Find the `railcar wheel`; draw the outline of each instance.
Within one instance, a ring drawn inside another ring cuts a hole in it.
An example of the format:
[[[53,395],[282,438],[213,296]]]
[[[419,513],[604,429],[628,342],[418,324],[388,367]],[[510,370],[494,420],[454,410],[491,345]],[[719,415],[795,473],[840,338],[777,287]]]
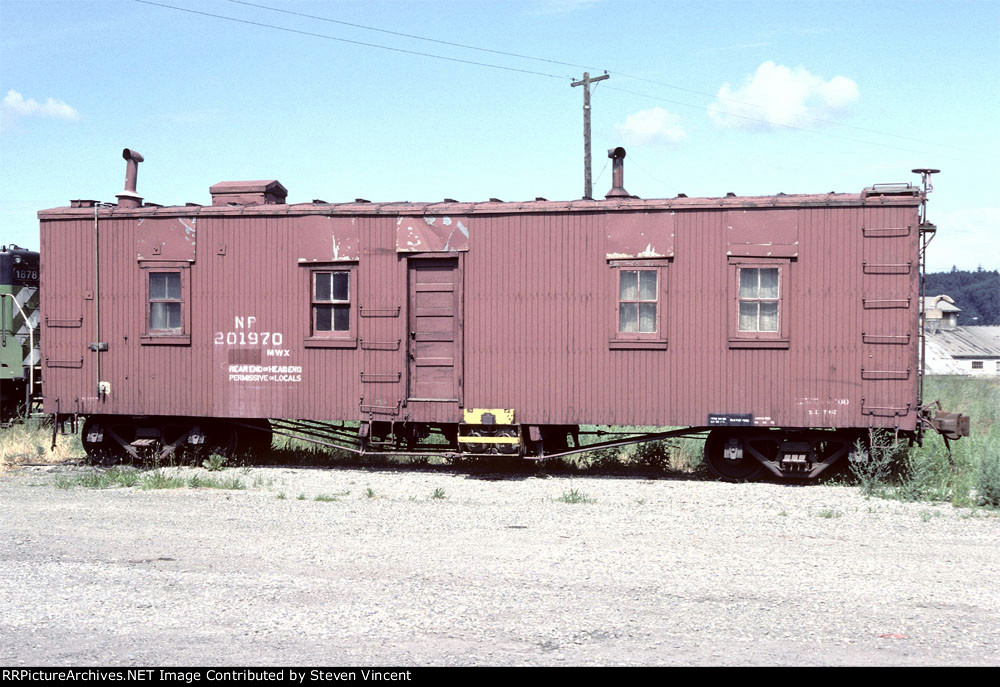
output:
[[[496,444],[466,442],[465,445],[465,452],[473,454],[493,454],[497,453]],[[474,437],[488,437],[492,435],[491,431],[484,426],[472,426],[468,431],[467,436]]]
[[[125,432],[124,440],[131,440],[130,428],[116,425],[111,417],[98,417],[90,416],[85,420],[80,437],[83,448],[89,461],[93,464],[113,464],[122,462],[128,458],[129,454],[111,435],[110,431],[116,431],[120,436]]]
[[[466,436],[487,439],[486,441],[465,443],[465,451],[472,454],[506,456],[519,456],[521,448],[519,441],[509,442],[487,441],[491,439],[519,439],[519,426],[476,425],[469,428]]]
[[[520,452],[520,442],[516,443],[496,444],[496,452],[502,455],[509,456],[518,456]],[[499,437],[510,438],[515,438],[519,437],[519,429],[517,426],[500,427],[495,434]]]
[[[208,425],[206,429],[205,450],[206,454],[218,453],[228,458],[235,457],[239,448],[240,433],[235,425],[225,421],[218,421]]]
[[[200,458],[196,447],[192,447],[184,440],[178,441],[182,437],[186,437],[190,427],[187,423],[169,418],[164,418],[159,424],[160,441],[154,460],[158,461],[163,458],[161,451],[172,444],[174,448],[167,457],[169,461],[190,462],[196,464],[200,463]]]
[[[753,480],[759,476],[763,467],[743,446],[746,436],[738,431],[717,429],[711,431],[705,444],[704,455],[705,461],[710,471],[722,480],[733,482]],[[730,440],[734,440],[736,445],[730,446]],[[740,457],[726,457],[736,453]]]

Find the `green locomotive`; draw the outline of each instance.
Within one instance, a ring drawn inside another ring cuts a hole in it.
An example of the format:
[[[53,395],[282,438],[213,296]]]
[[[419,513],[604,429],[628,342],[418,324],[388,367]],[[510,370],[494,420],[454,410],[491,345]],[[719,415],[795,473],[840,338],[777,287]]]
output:
[[[40,364],[41,360],[39,336],[39,254],[15,245],[0,246],[0,422],[6,422],[18,415],[25,415],[30,412],[32,400],[40,398]]]

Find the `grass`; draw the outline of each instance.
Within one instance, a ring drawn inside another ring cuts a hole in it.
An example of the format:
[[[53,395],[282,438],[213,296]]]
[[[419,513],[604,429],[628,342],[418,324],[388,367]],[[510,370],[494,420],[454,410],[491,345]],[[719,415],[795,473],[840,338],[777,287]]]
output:
[[[575,489],[573,489],[566,492],[556,500],[566,503],[574,504],[579,503],[595,503],[597,500],[591,497],[586,494]]]
[[[195,489],[246,490],[246,485],[238,476],[204,476],[196,474],[186,478],[178,474],[171,474],[161,469],[156,469],[143,474],[138,486],[145,490],[189,488]]]
[[[56,464],[78,459],[83,457],[83,450],[78,435],[59,435],[55,450],[51,450],[52,427],[46,418],[30,418],[23,421],[16,422],[0,430],[2,438],[0,442],[0,472],[19,464],[29,463]]]
[[[220,477],[202,477],[195,475],[187,479],[187,486],[191,488],[203,488],[233,490],[245,490],[247,485],[239,478],[234,476]]]
[[[543,461],[540,472],[556,474],[617,474],[660,475],[668,473],[697,473],[701,471],[702,440],[679,438],[611,449],[607,449]],[[359,455],[346,451],[312,444],[292,438],[276,435],[273,447],[264,455],[243,455],[225,456],[215,453],[197,459],[197,464],[209,472],[218,472],[228,467],[241,466],[246,475],[252,465],[318,465],[328,467],[373,468],[405,466],[447,469],[452,460],[441,456],[422,456],[418,457]],[[0,470],[22,463],[58,463],[87,460],[78,435],[61,435],[55,452],[49,452],[51,428],[44,420],[36,419],[4,428],[0,448]],[[539,466],[533,461],[512,461],[502,464],[495,461],[482,461],[469,465],[470,470],[535,471]],[[626,427],[585,425],[584,430],[643,432],[664,431],[665,427]],[[179,463],[172,457],[166,466],[171,467]],[[160,467],[156,460],[152,467]]]
[[[178,475],[169,473],[161,469],[156,469],[144,474],[139,484],[139,488],[146,490],[173,489],[183,488],[187,486],[187,481]]]
[[[896,467],[906,456],[906,449],[903,443],[894,441],[892,436],[884,432],[872,433],[870,446],[865,446],[859,441],[856,445],[857,460],[850,463],[850,469],[855,476],[863,494],[867,497],[878,494],[893,476]]]
[[[566,456],[546,457],[539,461],[509,457],[505,459],[460,458],[449,460],[453,465],[465,466],[471,471],[517,472],[546,475],[572,474],[658,476],[673,473],[691,474],[703,472],[702,464],[703,438],[677,438],[607,448],[599,448]],[[580,447],[570,442],[572,448],[586,448],[588,444],[595,444],[636,435],[662,432],[678,428],[651,426],[581,425]],[[428,464],[435,465],[437,459],[431,458]],[[551,454],[555,449],[547,449]]]
[[[433,493],[431,498],[436,499],[446,499],[447,497],[443,488],[436,488]]]
[[[925,433],[923,446],[910,448],[893,445],[891,433],[883,432],[875,438],[867,460],[851,465],[857,481],[865,495],[907,501],[948,502],[956,506],[1000,508],[1000,380],[992,378],[977,378],[953,376],[935,376],[925,378],[925,401],[939,400],[946,410],[971,416],[970,436],[950,443],[950,456],[943,437],[932,431]]]
[[[842,517],[843,514],[833,509],[824,509],[816,512],[816,517],[827,519],[834,519]]]
[[[254,488],[268,488],[274,485],[275,479],[271,477],[266,477],[259,474],[254,476],[252,484]],[[245,475],[250,473],[244,472]]]
[[[138,486],[142,475],[135,469],[115,467],[109,470],[96,471],[70,477],[60,477],[55,480],[55,486],[62,489],[67,489],[75,487],[81,487],[95,489],[104,489],[116,487],[128,488]]]
[[[703,472],[703,439],[678,437],[619,447],[605,448],[564,457],[544,460],[544,471],[551,473],[592,474],[637,474],[657,476],[669,474],[699,474]],[[676,428],[647,426],[636,427],[585,425],[580,429],[592,431],[605,431],[610,433],[654,433],[668,431]],[[614,434],[604,436],[596,435],[592,441],[596,442],[614,439]]]
[[[202,467],[207,470],[213,472],[222,470],[225,465],[227,458],[223,455],[217,453],[213,453],[202,462]]]
[[[114,467],[106,470],[93,470],[80,475],[58,477],[53,483],[57,488],[66,489],[77,487],[96,489],[105,489],[117,487],[126,488],[137,488],[143,490],[178,489],[185,488],[198,489],[245,490],[247,485],[237,476],[208,476],[196,474],[187,477],[161,469],[142,471],[126,467]]]
[[[943,439],[933,431],[926,432],[923,447],[892,446],[891,434],[883,435],[868,455],[869,460],[852,465],[853,479],[866,496],[925,502],[947,502],[958,506],[1000,509],[1000,378],[927,377],[924,396],[927,401],[939,399],[946,410],[965,413],[971,417],[971,436],[952,442],[950,458]],[[676,438],[617,448],[608,448],[542,462],[541,472],[554,474],[703,475],[701,439]],[[25,463],[57,464],[85,458],[78,435],[59,435],[56,451],[50,451],[52,427],[45,419],[35,418],[4,427],[0,441],[0,471]],[[443,468],[447,460],[437,457],[415,461],[402,457],[363,456],[276,436],[275,446],[267,455],[251,459],[257,464],[320,465],[335,467],[388,467],[425,464]],[[94,488],[133,487],[147,489],[191,487],[190,478],[181,478],[171,472],[143,471],[118,468],[58,478],[56,486]],[[204,475],[195,478],[194,488],[244,489],[248,487],[239,480],[214,480]],[[201,464],[209,473],[223,472],[227,458],[213,453]],[[587,425],[584,430],[654,432],[669,429],[665,427],[641,427],[629,428]],[[270,487],[275,480],[259,476],[252,478],[253,487]],[[517,463],[513,470],[535,470],[534,462]],[[371,488],[363,492],[367,498],[376,498]],[[242,464],[234,457],[229,457],[229,466]],[[592,438],[598,442],[612,435]],[[431,498],[447,498],[443,492]],[[242,474],[251,475],[247,465]]]

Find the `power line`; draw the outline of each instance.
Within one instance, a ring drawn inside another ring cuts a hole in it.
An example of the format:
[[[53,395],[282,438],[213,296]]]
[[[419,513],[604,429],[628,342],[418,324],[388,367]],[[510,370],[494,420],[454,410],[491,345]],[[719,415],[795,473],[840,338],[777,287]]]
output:
[[[563,80],[568,80],[573,77],[556,75],[547,73],[444,56],[354,40],[323,34],[289,28],[275,25],[216,14],[145,0],[133,0],[136,2],[193,14],[204,16],[296,34],[319,38],[406,54],[432,58],[447,61],[484,67]]]
[[[524,59],[577,68],[589,69],[586,65],[579,65],[562,61],[475,46],[379,28],[335,19],[326,17],[293,11],[241,0],[225,0],[233,3],[306,18],[392,35],[465,49]]]
[[[603,69],[541,57],[442,40],[419,35],[396,31],[315,15],[293,11],[244,0],[225,0],[228,2],[270,11],[347,26],[360,29],[392,35],[470,50],[583,69],[590,71],[603,71],[619,77],[649,83],[692,94],[712,98],[722,102],[765,110],[764,106],[755,103],[729,98],[723,98],[718,95],[689,88],[654,79],[628,74],[617,70]],[[929,142],[919,138],[824,119],[817,117],[806,116],[805,118],[813,122],[846,128],[919,143],[955,149],[951,145]],[[725,112],[728,115],[780,126],[768,120]]]
[[[603,174],[606,170],[610,162],[610,158],[606,160],[604,165],[601,170],[597,176],[594,180],[594,183],[598,182],[602,178]]]
[[[355,40],[212,13],[146,0],[133,0],[139,3],[269,29],[405,54],[488,68],[563,80],[572,80],[572,76],[560,75],[452,57]],[[566,62],[509,52],[500,51],[409,34],[266,6],[241,0],[226,0],[234,3],[368,30],[472,50],[568,66],[582,66]],[[840,136],[829,132],[773,122],[769,120],[730,112],[723,112],[727,116],[756,122],[770,126],[802,131],[817,135],[914,153],[919,152],[913,150],[867,140]],[[723,98],[707,93],[617,71],[606,70],[609,74],[714,98],[718,100],[763,109],[759,105]],[[929,145],[954,148],[945,144],[938,144],[919,139],[811,117],[805,117],[812,121],[859,130],[878,135],[894,137]],[[707,107],[624,89],[608,86],[612,90],[710,112]]]
[[[633,156],[629,156],[633,158],[629,165],[638,169],[645,174],[650,177],[655,181],[659,183],[664,186],[666,186],[668,182],[665,182],[654,175],[636,162]]]

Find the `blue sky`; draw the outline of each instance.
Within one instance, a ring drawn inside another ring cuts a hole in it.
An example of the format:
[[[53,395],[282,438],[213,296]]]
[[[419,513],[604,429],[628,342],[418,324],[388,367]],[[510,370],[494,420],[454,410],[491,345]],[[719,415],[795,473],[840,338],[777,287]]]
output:
[[[38,247],[37,209],[65,205],[74,197],[113,201],[124,180],[123,147],[135,148],[147,158],[139,169],[139,192],[149,201],[167,204],[208,203],[208,186],[223,180],[278,178],[289,190],[289,202],[370,200],[572,199],[582,195],[582,90],[568,85],[585,71],[612,73],[593,93],[594,193],[601,198],[611,184],[606,149],[626,146],[625,187],[641,197],[858,191],[874,183],[916,180],[912,167],[939,167],[928,215],[940,228],[930,250],[929,269],[1000,268],[1000,183],[997,126],[1000,113],[1000,2],[736,2],[640,2],[589,0],[446,1],[250,0],[256,4],[443,41],[550,60],[531,60],[383,33],[222,0],[155,0],[163,4],[291,29],[284,31],[125,0],[0,0],[0,242]],[[335,38],[505,67],[500,69],[358,45]]]

